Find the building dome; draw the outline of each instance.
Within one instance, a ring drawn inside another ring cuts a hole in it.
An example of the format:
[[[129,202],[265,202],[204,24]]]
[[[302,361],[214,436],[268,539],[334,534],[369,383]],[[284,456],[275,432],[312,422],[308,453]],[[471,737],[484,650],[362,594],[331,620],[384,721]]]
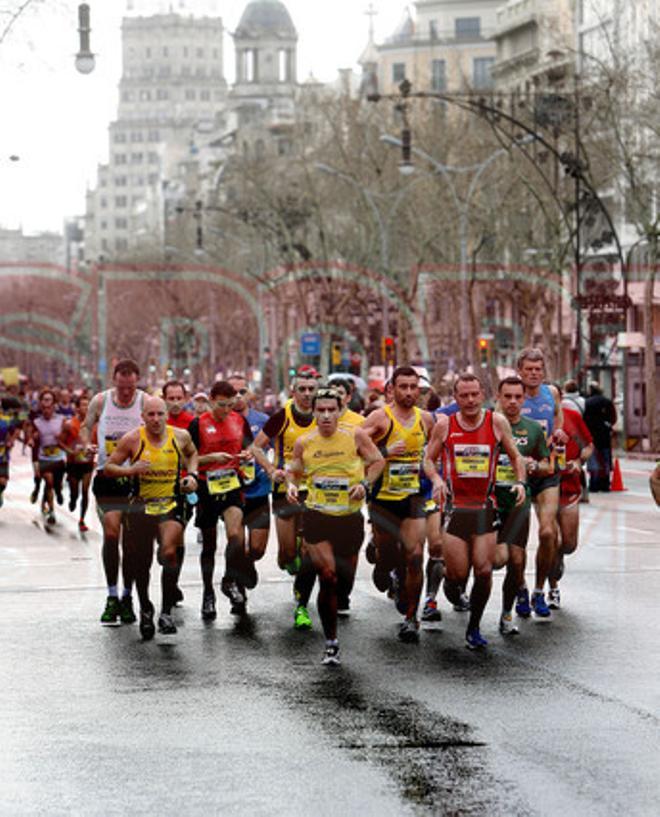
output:
[[[266,36],[275,36],[283,38],[297,38],[297,33],[288,10],[280,0],[251,0],[245,9],[234,35],[239,38],[256,38]]]

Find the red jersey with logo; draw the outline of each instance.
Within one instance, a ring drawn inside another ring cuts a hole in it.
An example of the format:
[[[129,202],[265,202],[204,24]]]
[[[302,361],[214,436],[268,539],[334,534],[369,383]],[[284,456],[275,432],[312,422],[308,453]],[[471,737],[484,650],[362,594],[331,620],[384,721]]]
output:
[[[592,437],[580,413],[576,411],[562,407],[564,419],[562,428],[569,438],[566,444],[566,461],[579,460],[581,450],[592,443]],[[579,472],[561,472],[560,485],[560,500],[562,506],[571,504],[579,499],[582,490]]]
[[[238,455],[243,449],[246,442],[251,441],[252,435],[246,420],[242,415],[232,410],[224,420],[216,420],[211,412],[206,412],[198,418],[198,451],[200,456],[212,453],[224,452],[235,455],[235,459],[223,465],[222,468],[229,469],[239,469],[239,462]],[[218,468],[218,464],[209,463],[198,466],[201,477],[207,472]],[[192,439],[197,442],[196,433]]]
[[[444,445],[443,465],[448,485],[451,507],[456,508],[477,509],[486,507],[493,490],[494,474],[500,447],[493,428],[493,412],[486,409],[481,423],[476,429],[467,430],[461,426],[458,413],[450,416],[448,433]]]
[[[191,412],[186,411],[182,411],[176,416],[168,413],[167,425],[188,431],[188,428],[193,419],[195,419],[195,415]]]

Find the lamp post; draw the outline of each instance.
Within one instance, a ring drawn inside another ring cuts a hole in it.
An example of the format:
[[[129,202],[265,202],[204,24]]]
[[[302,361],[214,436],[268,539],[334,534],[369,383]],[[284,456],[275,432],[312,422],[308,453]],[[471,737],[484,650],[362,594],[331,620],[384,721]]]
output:
[[[78,6],[79,36],[79,51],[75,58],[75,66],[78,71],[83,74],[89,74],[95,69],[95,55],[92,53],[90,45],[90,34],[91,30],[90,19],[90,8],[87,3],[83,3]]]
[[[460,344],[465,367],[471,362],[469,331],[469,317],[468,232],[470,203],[483,174],[497,158],[509,152],[507,148],[499,148],[482,162],[464,166],[446,166],[421,149],[411,146],[409,130],[405,129],[402,140],[387,134],[380,136],[381,142],[402,148],[403,160],[399,168],[408,176],[414,169],[411,159],[413,153],[428,162],[438,174],[442,175],[449,189],[459,217],[460,273],[461,296],[460,301]],[[461,201],[452,178],[452,173],[459,174],[473,173],[465,198]],[[521,145],[534,141],[533,137],[529,135],[515,144]]]

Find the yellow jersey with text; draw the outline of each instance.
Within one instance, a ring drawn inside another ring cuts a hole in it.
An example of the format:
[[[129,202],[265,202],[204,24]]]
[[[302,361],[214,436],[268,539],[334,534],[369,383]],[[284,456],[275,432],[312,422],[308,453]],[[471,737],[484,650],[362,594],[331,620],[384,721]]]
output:
[[[363,501],[349,499],[349,490],[363,478],[363,461],[357,451],[354,430],[346,428],[339,427],[331,436],[323,437],[317,427],[302,438],[304,475],[308,491],[305,507],[333,516],[342,516],[358,512]]]
[[[181,454],[176,441],[174,429],[168,425],[166,429],[167,435],[163,444],[159,446],[152,444],[147,437],[145,427],[140,427],[140,445],[137,455],[133,458],[132,462],[143,461],[149,463],[150,469],[138,477],[138,495],[144,503],[146,514],[155,516],[168,513],[176,507],[178,498],[178,484],[181,466]]]
[[[376,442],[390,446],[395,443],[403,440],[405,447],[404,453],[386,457],[386,464],[381,483],[376,495],[377,500],[397,501],[420,492],[420,478],[423,455],[427,439],[426,431],[423,424],[421,409],[414,407],[413,423],[408,427],[397,419],[390,406],[386,405],[383,409],[390,420],[390,427],[386,435]]]

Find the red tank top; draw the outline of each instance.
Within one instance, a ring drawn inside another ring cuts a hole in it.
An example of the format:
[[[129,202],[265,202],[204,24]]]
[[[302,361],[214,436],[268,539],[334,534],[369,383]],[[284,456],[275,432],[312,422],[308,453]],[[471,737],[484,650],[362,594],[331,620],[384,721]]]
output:
[[[190,412],[184,410],[176,417],[170,414],[168,416],[167,421],[167,425],[188,431],[188,428],[195,416]]]
[[[493,430],[493,412],[486,409],[482,422],[476,429],[466,430],[459,423],[457,414],[450,416],[448,433],[444,449],[444,473],[448,475],[448,484],[452,508],[484,508],[493,490],[494,472],[499,450],[499,443]]]
[[[242,415],[232,411],[224,420],[219,421],[214,418],[211,412],[206,412],[199,417],[199,455],[205,455],[210,453],[223,452],[238,455],[242,449],[245,433],[245,421]],[[217,464],[210,463],[199,466],[200,474],[217,469]],[[222,468],[239,468],[238,456],[235,460],[223,465]]]

